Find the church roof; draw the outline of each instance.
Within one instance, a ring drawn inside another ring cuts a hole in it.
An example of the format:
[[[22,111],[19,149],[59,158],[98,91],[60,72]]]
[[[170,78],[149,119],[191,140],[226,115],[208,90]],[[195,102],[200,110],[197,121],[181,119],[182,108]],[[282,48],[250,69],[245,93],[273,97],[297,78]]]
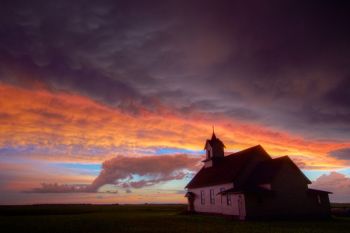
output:
[[[259,145],[240,151],[224,157],[217,161],[214,166],[208,167],[207,168],[203,167],[201,169],[187,185],[186,188],[196,188],[227,183],[232,182],[238,180],[243,172],[250,164],[254,157],[259,157],[263,160],[271,160],[271,158],[263,148]]]
[[[270,183],[274,178],[282,167],[283,165],[287,163],[291,165],[293,169],[303,177],[308,184],[311,184],[311,182],[300,170],[288,156],[282,156],[282,157],[260,162],[253,171],[246,182],[250,185],[261,184]]]
[[[308,194],[332,194],[332,192],[321,190],[313,189],[309,188],[307,191]]]

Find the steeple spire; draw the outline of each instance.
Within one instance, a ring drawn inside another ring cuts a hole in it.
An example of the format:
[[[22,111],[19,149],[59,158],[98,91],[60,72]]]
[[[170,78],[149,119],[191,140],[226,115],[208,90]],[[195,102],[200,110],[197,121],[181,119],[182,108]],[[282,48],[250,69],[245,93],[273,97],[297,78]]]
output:
[[[205,144],[204,148],[206,151],[206,160],[204,160],[205,163],[205,167],[209,167],[213,166],[213,164],[219,162],[217,161],[222,161],[219,159],[224,157],[224,150],[225,146],[222,141],[218,138],[216,137],[215,132],[214,126],[212,126],[212,135],[211,139],[207,139]]]
[[[215,132],[214,129],[214,125],[212,125],[212,131],[213,129],[212,136],[212,140],[215,140],[216,138]]]

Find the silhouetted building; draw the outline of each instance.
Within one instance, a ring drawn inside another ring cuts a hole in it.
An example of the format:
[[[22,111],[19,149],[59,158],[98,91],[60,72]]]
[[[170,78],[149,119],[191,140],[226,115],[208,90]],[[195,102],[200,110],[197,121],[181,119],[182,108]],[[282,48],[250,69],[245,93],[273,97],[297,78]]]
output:
[[[272,159],[268,153],[259,145],[225,156],[224,153],[225,144],[213,133],[212,138],[205,143],[206,159],[203,161],[204,165],[200,170],[186,186],[187,192],[185,196],[188,198],[188,207],[189,211],[204,213],[214,213],[218,214],[231,215],[239,219],[274,218],[326,218],[330,216],[330,204],[328,195],[330,192],[307,188],[311,182],[293,162],[288,156]]]

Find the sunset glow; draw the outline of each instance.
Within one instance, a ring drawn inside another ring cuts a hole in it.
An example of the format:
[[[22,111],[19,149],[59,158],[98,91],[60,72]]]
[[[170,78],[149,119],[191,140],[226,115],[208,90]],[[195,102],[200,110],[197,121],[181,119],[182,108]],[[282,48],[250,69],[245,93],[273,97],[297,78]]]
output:
[[[6,27],[0,29],[7,37],[0,40],[0,204],[61,203],[138,203],[153,202],[162,203],[185,202],[184,187],[194,173],[200,168],[205,140],[211,136],[213,125],[217,135],[225,144],[227,154],[259,144],[273,157],[288,155],[317,186],[323,180],[343,177],[345,188],[350,182],[350,110],[348,68],[338,69],[344,62],[337,51],[349,52],[349,48],[342,48],[320,43],[328,49],[326,54],[317,54],[320,49],[312,42],[327,33],[327,28],[316,28],[317,33],[304,32],[296,25],[273,12],[262,16],[269,28],[262,35],[256,17],[251,20],[258,24],[253,26],[238,12],[236,16],[220,7],[214,9],[204,4],[202,12],[194,18],[192,5],[185,10],[178,6],[150,8],[151,16],[139,6],[120,6],[121,10],[110,3],[95,4],[85,13],[68,4],[57,7],[68,14],[50,17],[36,6],[10,4],[0,11],[6,11]],[[298,41],[291,41],[282,35],[285,28],[304,36],[304,44],[301,49]],[[333,201],[350,201],[350,188],[335,193]],[[108,171],[108,166],[118,167],[116,179],[98,181]],[[284,27],[270,23],[277,21],[275,17],[281,17]],[[52,30],[57,20],[63,23],[59,30]],[[47,12],[56,12],[56,8],[47,3]],[[305,23],[306,28],[313,28],[313,22]],[[343,41],[343,36],[335,37],[335,41]],[[235,22],[244,22],[248,25],[239,25]],[[324,188],[332,189],[331,185]]]

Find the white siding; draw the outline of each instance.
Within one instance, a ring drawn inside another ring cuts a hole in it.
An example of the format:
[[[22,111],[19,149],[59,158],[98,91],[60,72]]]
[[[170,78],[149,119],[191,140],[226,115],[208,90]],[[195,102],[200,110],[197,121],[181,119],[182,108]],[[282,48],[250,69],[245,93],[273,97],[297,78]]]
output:
[[[244,196],[240,193],[242,200],[241,208],[239,208],[239,201],[238,203],[239,194],[231,194],[231,205],[227,205],[227,200],[225,195],[217,195],[220,191],[221,188],[228,189],[233,188],[233,183],[229,183],[225,184],[205,187],[201,188],[189,189],[188,191],[195,193],[194,206],[194,210],[197,212],[209,213],[213,213],[229,215],[234,215],[239,216],[241,211],[241,215],[245,216],[245,205]],[[214,189],[215,202],[213,205],[210,201],[210,190]],[[203,205],[201,202],[201,191],[204,191],[205,198],[205,202]]]

